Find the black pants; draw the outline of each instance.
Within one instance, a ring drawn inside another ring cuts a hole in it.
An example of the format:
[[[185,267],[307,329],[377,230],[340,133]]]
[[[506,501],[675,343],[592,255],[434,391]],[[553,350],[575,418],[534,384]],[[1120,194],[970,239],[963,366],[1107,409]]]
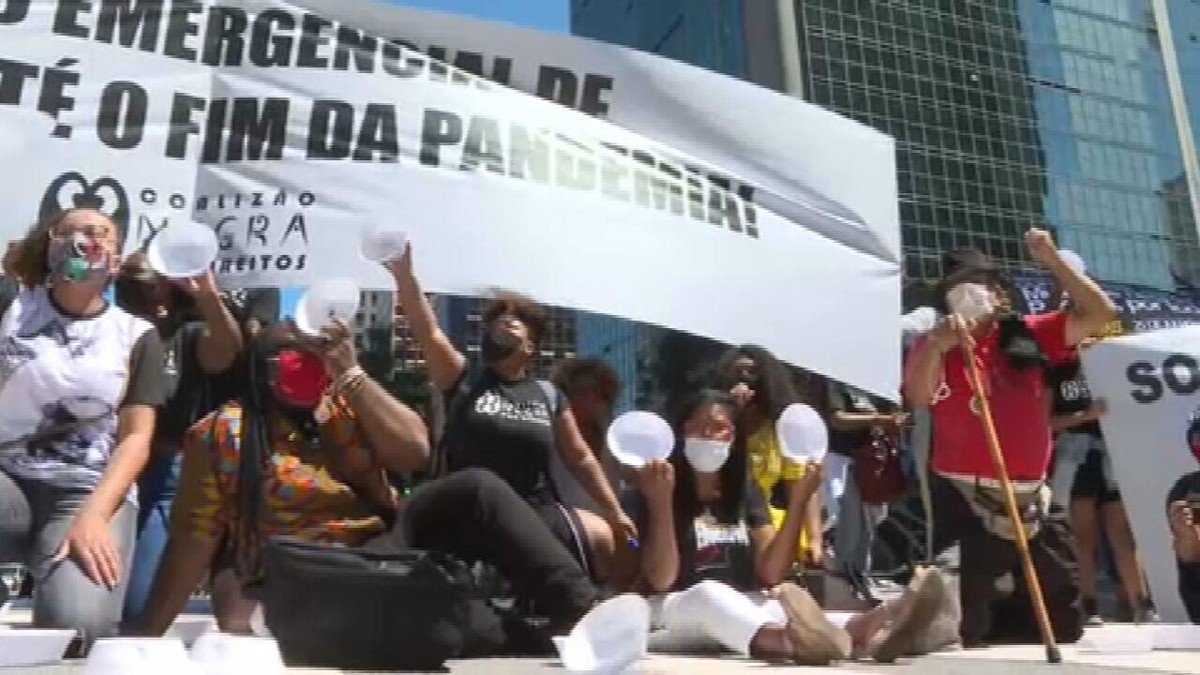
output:
[[[548,616],[552,631],[570,629],[595,603],[600,595],[575,558],[551,531],[529,504],[518,496],[508,484],[491,472],[483,469],[465,469],[423,485],[414,492],[407,505],[401,524],[407,542],[414,548],[444,552],[467,562],[482,562],[492,565],[512,586],[519,599],[531,602]]]
[[[1038,643],[1041,638],[1015,543],[991,534],[955,485],[934,473],[931,477],[935,555],[957,542],[960,546],[960,596],[962,611],[960,634],[964,646],[972,647],[992,643]],[[1077,562],[1073,538],[1063,510],[1055,505],[1041,523],[1039,533],[1029,541],[1032,560],[1038,574],[1051,625],[1058,643],[1075,643],[1082,636],[1083,624]],[[996,588],[996,581],[1011,572],[1015,585],[1013,594],[1002,598]]]

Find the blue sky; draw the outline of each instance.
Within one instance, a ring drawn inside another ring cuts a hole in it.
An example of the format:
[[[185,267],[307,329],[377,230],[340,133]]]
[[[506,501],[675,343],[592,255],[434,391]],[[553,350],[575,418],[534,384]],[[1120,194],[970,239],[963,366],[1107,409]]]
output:
[[[569,22],[568,17],[570,0],[379,0],[387,4],[396,4],[469,16],[482,19],[502,21],[536,29],[552,31],[567,31]],[[302,289],[283,289],[281,307],[283,316],[292,316],[296,303],[302,293]]]

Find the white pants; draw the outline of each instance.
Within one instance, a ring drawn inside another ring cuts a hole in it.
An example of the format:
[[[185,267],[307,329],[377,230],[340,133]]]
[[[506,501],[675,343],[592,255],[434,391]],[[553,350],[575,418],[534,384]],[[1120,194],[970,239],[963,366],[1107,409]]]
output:
[[[751,642],[762,627],[769,624],[787,625],[787,617],[780,603],[762,593],[745,594],[719,582],[703,581],[683,592],[669,594],[660,603],[651,603],[657,615],[652,618],[652,626],[663,629],[651,637],[651,651],[681,654],[696,654],[709,653],[723,648],[745,656],[749,655]],[[829,614],[830,620],[843,627],[851,615]]]

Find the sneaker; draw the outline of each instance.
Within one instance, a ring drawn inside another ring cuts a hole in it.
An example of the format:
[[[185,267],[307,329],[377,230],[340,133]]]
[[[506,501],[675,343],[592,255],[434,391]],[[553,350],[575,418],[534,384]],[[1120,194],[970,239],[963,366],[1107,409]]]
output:
[[[1149,598],[1143,598],[1134,614],[1134,622],[1139,624],[1148,623],[1159,623],[1161,619]]]
[[[1084,627],[1100,627],[1104,626],[1104,622],[1100,615],[1099,616],[1097,601],[1095,598],[1089,598],[1085,597],[1082,601],[1083,610],[1085,618]]]
[[[823,610],[809,593],[794,584],[786,583],[778,587],[778,598],[788,620],[787,627],[795,647],[797,665],[810,666],[822,666],[849,658],[852,647],[850,635],[846,631],[829,621]]]
[[[918,568],[902,596],[889,604],[890,619],[887,626],[872,639],[872,644],[869,650],[878,663],[892,663],[900,656],[914,651],[913,647],[924,630],[928,629],[947,601],[948,594],[945,582],[938,571],[928,568]]]

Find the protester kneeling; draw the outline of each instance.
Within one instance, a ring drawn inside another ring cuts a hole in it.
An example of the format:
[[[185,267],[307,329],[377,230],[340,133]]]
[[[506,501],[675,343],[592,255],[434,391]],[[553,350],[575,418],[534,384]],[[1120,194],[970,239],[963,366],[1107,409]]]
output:
[[[143,621],[143,632],[157,636],[168,628],[202,578],[220,542],[227,536],[240,580],[252,595],[263,581],[263,551],[269,540],[285,537],[384,556],[416,549],[438,551],[466,562],[481,561],[495,566],[519,594],[548,610],[552,630],[567,630],[596,602],[597,592],[572,557],[530,508],[500,479],[482,470],[466,471],[420,486],[404,504],[387,480],[387,472],[408,473],[425,469],[430,455],[426,427],[418,415],[387,393],[357,365],[351,331],[339,321],[325,329],[321,340],[304,337],[288,322],[257,338],[249,347],[249,392],[199,423],[188,433],[179,495],[172,516],[172,536]],[[483,635],[473,643],[497,651],[505,650],[504,635]],[[427,610],[402,601],[391,606],[398,615]],[[273,623],[267,606],[268,623],[283,645],[284,639]],[[224,617],[222,627],[248,624]],[[418,639],[422,636],[393,636],[397,639]]]
[[[734,438],[735,402],[723,392],[702,392],[684,406],[675,432],[680,444],[669,463],[651,463],[637,472],[638,494],[631,496],[643,536],[635,588],[651,594],[669,592],[662,605],[660,625],[666,630],[654,646],[668,652],[703,653],[722,648],[770,663],[822,665],[860,655],[888,663],[931,642],[923,631],[949,600],[943,581],[936,571],[919,571],[903,598],[850,618],[843,626],[835,625],[805,590],[784,581],[795,560],[798,542],[810,500],[822,481],[819,465],[810,466],[802,479],[792,484],[781,529],[773,527],[761,493],[753,484],[745,455],[729,454],[730,441]],[[948,635],[935,648],[956,641],[957,635]]]

